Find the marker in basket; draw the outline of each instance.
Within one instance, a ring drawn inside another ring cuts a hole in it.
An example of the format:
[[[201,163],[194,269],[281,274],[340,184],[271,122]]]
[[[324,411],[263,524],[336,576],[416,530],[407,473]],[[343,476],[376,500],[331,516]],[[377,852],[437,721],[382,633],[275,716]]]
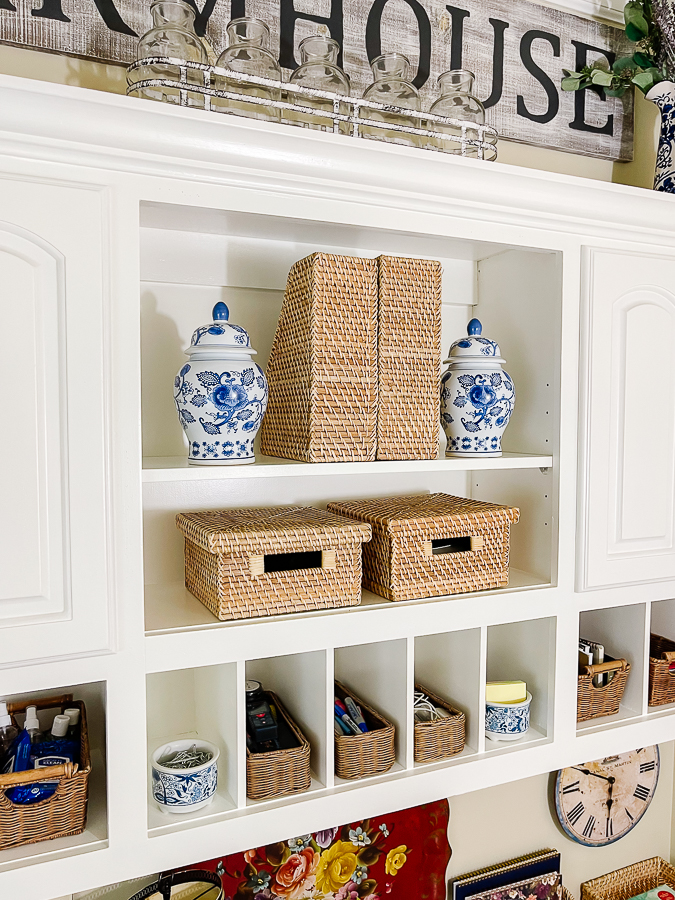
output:
[[[351,730],[346,726],[336,714],[334,717],[334,729],[336,736],[343,736],[352,734]]]
[[[348,713],[343,703],[337,698],[335,698],[334,706],[335,714],[343,724],[347,726],[353,734],[357,735],[361,734],[361,730],[351,718]]]
[[[346,696],[344,702],[351,717],[363,733],[368,733],[368,728],[364,719],[360,708],[351,697]]]

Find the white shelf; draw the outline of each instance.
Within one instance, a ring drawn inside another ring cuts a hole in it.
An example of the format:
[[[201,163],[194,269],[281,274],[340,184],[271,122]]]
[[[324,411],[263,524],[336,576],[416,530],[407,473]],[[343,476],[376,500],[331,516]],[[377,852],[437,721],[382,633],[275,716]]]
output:
[[[364,640],[416,633],[432,633],[440,628],[460,629],[474,626],[485,618],[491,621],[510,621],[517,609],[521,618],[535,618],[543,614],[544,596],[551,593],[551,584],[533,574],[510,568],[508,588],[393,603],[368,591],[363,590],[361,606],[221,622],[180,583],[149,585],[145,587],[146,644],[146,671],[150,672],[223,662],[227,659],[247,659],[279,654],[281,646],[288,653],[298,650],[345,645]],[[505,595],[512,595],[511,602],[505,603]],[[230,637],[223,641],[223,630]],[[322,622],[322,627],[317,630],[316,622]]]
[[[553,465],[553,457],[545,455],[504,452],[501,457],[469,458],[451,458],[439,457],[434,460],[416,460],[357,462],[306,463],[278,458],[258,455],[256,463],[247,465],[207,466],[189,465],[185,457],[147,457],[143,459],[142,477],[144,482],[163,482],[215,480],[238,478],[298,477],[329,475],[390,474],[409,472],[462,472],[466,471],[549,468]]]

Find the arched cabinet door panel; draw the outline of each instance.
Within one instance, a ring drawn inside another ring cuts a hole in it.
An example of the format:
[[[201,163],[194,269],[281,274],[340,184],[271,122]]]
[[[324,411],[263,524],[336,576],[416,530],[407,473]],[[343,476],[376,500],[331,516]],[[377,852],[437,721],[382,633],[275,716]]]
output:
[[[0,456],[0,665],[101,650],[109,644],[108,540],[105,457],[107,405],[103,367],[107,358],[104,325],[104,196],[96,191],[19,180],[3,183],[0,199],[0,378],[0,414],[2,421]]]
[[[579,588],[588,589],[633,583],[675,579],[675,257],[626,253],[588,249],[585,268],[587,279],[587,315],[584,342],[586,368],[582,382],[581,410],[582,458],[580,493],[580,545]]]

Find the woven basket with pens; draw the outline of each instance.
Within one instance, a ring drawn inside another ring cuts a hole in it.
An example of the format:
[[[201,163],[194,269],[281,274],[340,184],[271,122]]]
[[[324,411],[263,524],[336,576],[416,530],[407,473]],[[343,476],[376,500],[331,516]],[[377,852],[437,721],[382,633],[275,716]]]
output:
[[[581,884],[581,900],[626,900],[666,884],[675,890],[675,868],[660,857],[654,857],[636,863]]]
[[[424,693],[435,706],[448,711],[450,716],[427,721],[414,721],[414,758],[416,762],[424,763],[440,760],[458,754],[464,749],[466,728],[466,717],[464,713],[456,709],[447,701],[442,699],[421,685],[415,684],[415,690]]]
[[[73,701],[72,694],[62,695],[7,704],[14,725],[19,727],[14,714],[24,712],[29,705],[42,709],[58,708],[61,713],[67,708],[78,708],[80,712],[80,762],[49,767],[49,781],[58,781],[58,786],[52,796],[32,804],[13,803],[5,793],[10,788],[45,781],[45,770],[30,770],[0,776],[0,851],[42,841],[80,834],[84,831],[87,814],[88,782],[91,769],[90,752],[85,707],[81,701]]]
[[[247,746],[246,754],[247,796],[253,800],[265,800],[284,795],[298,793],[308,790],[311,784],[310,759],[310,745],[298,726],[293,720],[277,695],[270,691],[266,691],[270,703],[274,704],[278,712],[284,719],[299,742],[298,746],[290,748],[258,753],[251,753]]]
[[[581,722],[618,713],[626,684],[631,668],[630,664],[624,659],[618,659],[581,667],[578,677],[577,721]],[[596,682],[601,675],[609,676],[606,684],[597,685]]]
[[[381,774],[389,770],[395,761],[395,727],[380,714],[361,700],[347,687],[336,680],[335,685],[335,696],[344,701],[345,697],[350,696],[360,708],[369,731],[362,734],[335,736],[335,771],[339,778],[354,779]]]
[[[657,706],[675,702],[675,642],[663,636],[652,633],[650,637],[649,672],[649,685],[648,702],[649,706]]]

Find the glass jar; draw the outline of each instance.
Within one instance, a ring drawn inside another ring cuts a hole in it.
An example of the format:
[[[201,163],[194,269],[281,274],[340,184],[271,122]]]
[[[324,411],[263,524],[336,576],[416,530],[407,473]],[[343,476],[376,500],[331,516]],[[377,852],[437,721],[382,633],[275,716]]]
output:
[[[472,140],[478,140],[480,136],[475,126],[485,124],[485,110],[483,104],[472,94],[475,77],[470,71],[458,69],[445,72],[438,77],[440,96],[430,107],[430,113],[450,117],[467,124],[466,137]],[[458,141],[462,135],[462,126],[443,125],[429,121],[428,128],[438,132],[439,136],[429,139],[428,146],[451,153],[462,155],[462,149]],[[464,155],[474,157],[481,156],[477,147],[468,146]]]
[[[208,58],[203,44],[194,31],[195,9],[183,0],[156,0],[151,6],[153,26],[139,41],[136,59],[140,60],[148,57],[167,57],[207,64]],[[159,78],[180,81],[180,69],[176,66],[160,64],[142,67],[131,73],[130,80],[134,83],[142,80]],[[138,95],[145,98],[178,104],[180,100],[180,88],[148,87],[138,91]],[[204,85],[202,72],[187,68],[187,79],[189,84]],[[188,106],[204,106],[203,95],[196,93],[188,93]]]
[[[339,44],[331,38],[317,34],[303,39],[299,46],[301,64],[291,75],[290,82],[306,88],[331,92],[338,95],[350,96],[350,84],[348,76],[338,65]],[[331,119],[295,110],[284,114],[288,121],[307,127],[325,131],[333,131],[333,123]],[[333,113],[333,102],[327,99],[313,98],[289,94],[289,101],[301,107],[317,109]],[[350,130],[348,123],[340,123],[340,131],[344,133]],[[340,112],[345,114],[346,106],[340,105]]]
[[[371,62],[374,81],[364,92],[363,98],[385,104],[415,111],[420,111],[420,98],[417,90],[409,80],[410,68],[409,60],[402,54],[393,52],[382,54]],[[360,130],[364,137],[390,141],[411,146],[419,146],[419,137],[385,129],[381,127],[370,128],[366,125],[361,125]],[[360,113],[361,118],[415,127],[420,127],[420,117],[363,108]]]
[[[261,20],[251,17],[242,17],[231,21],[227,26],[228,46],[218,59],[217,66],[241,73],[281,81],[281,72],[278,62],[269,50],[270,34],[268,26]],[[270,121],[279,121],[279,109],[258,104],[214,98],[213,103],[214,108],[226,109],[230,113]],[[242,94],[279,101],[281,97],[280,89],[263,86],[218,76],[216,76],[216,89],[234,91]]]

